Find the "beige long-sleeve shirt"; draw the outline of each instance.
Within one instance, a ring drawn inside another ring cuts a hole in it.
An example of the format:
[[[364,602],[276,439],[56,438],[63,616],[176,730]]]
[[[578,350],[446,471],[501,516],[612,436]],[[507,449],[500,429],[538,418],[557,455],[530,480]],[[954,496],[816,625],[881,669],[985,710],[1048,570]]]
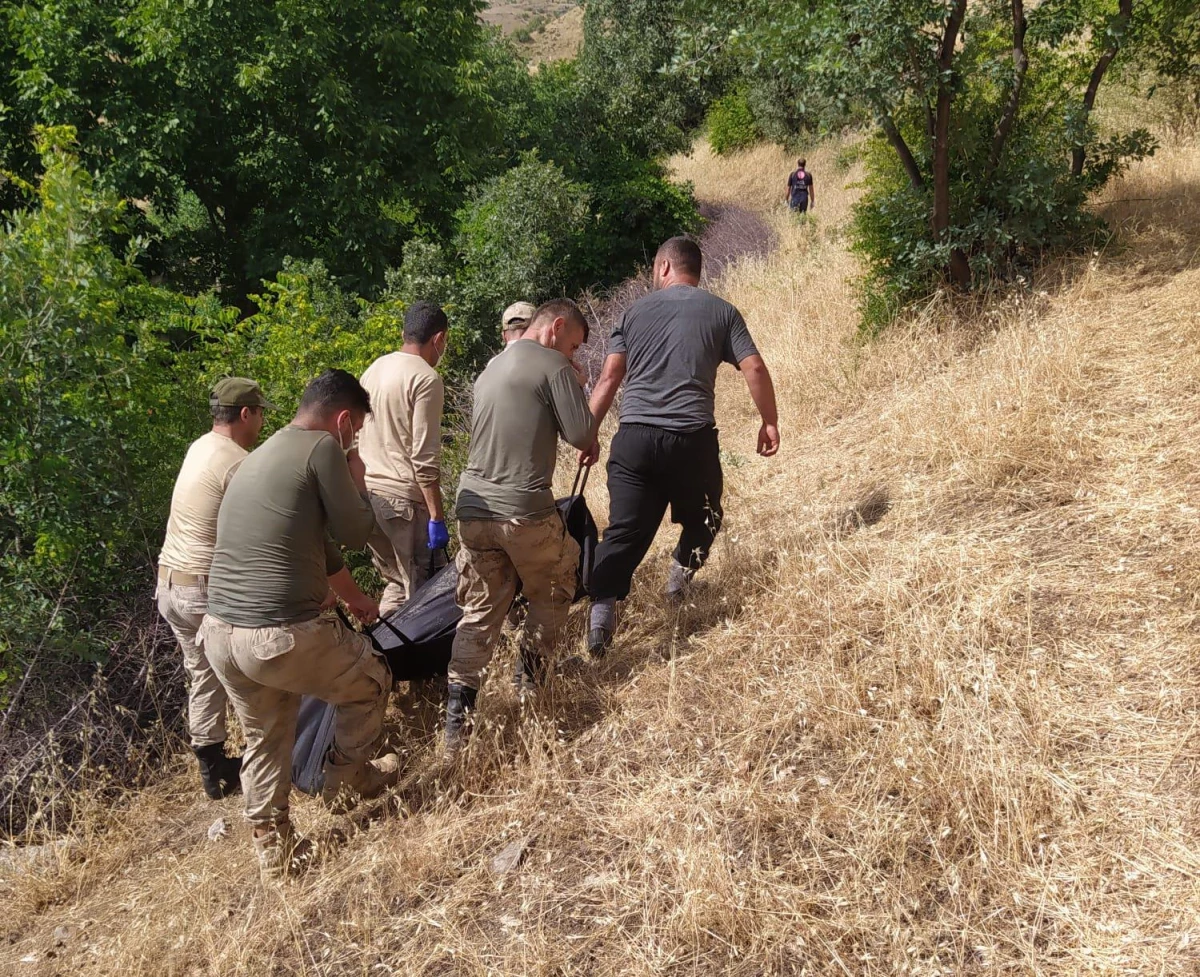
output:
[[[440,477],[440,430],[444,399],[444,381],[421,356],[400,351],[380,356],[363,374],[360,382],[370,395],[372,410],[359,436],[358,447],[366,468],[366,483],[369,491],[386,497],[423,502],[421,487],[434,485]]]

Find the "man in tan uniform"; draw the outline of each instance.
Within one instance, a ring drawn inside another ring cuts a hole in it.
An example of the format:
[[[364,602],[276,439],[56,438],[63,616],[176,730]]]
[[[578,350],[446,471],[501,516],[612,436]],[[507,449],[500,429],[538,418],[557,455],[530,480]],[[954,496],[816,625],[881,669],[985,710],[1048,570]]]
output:
[[[495,357],[475,383],[470,452],[457,497],[460,540],[457,599],[464,612],[453,645],[448,677],[449,691],[445,745],[449,756],[461,749],[485,669],[520,580],[529,607],[520,640],[520,664],[524,686],[538,680],[545,656],[559,640],[575,590],[580,546],[568,535],[556,509],[552,486],[559,437],[582,450],[591,444],[592,417],[569,360],[589,335],[586,321],[575,303],[561,298],[544,304],[536,312],[523,338]]]
[[[417,301],[406,311],[403,348],[374,360],[360,380],[370,397],[372,409],[359,437],[359,448],[366,470],[365,482],[378,525],[369,542],[376,568],[387,583],[379,607],[384,616],[404,603],[428,578],[434,555],[449,543],[441,494],[440,469],[440,428],[444,399],[444,385],[435,368],[446,348],[448,320],[437,304]]]
[[[225,755],[227,696],[203,652],[196,645],[196,634],[208,605],[207,583],[216,537],[218,512],[229,481],[260,435],[264,409],[272,407],[256,383],[246,378],[225,378],[216,384],[210,398],[212,429],[191,444],[175,483],[165,539],[160,553],[156,597],[160,614],[168,622],[181,648],[188,685],[188,723],[192,749],[197,756],[203,789],[211,799],[219,799],[237,787],[241,759]]]
[[[209,584],[209,605],[198,637],[244,728],[247,744],[240,774],[247,812],[263,879],[278,879],[306,854],[308,846],[295,835],[289,819],[290,762],[301,695],[312,694],[336,706],[334,740],[325,761],[323,795],[328,804],[341,803],[344,794],[374,796],[398,779],[398,759],[394,753],[372,762],[382,736],[383,717],[392,682],[389,668],[365,635],[349,630],[331,611],[335,593],[362,622],[378,617],[378,604],[362,594],[342,561],[339,545],[362,549],[374,528],[374,516],[365,488],[363,463],[351,446],[370,409],[369,397],[352,374],[330,369],[306,386],[296,417],[245,460],[228,487],[220,512]]]

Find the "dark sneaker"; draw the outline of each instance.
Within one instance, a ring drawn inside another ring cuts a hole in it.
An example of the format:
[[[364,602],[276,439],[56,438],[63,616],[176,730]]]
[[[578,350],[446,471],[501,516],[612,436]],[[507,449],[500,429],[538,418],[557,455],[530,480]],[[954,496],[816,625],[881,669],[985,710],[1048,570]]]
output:
[[[587,646],[588,653],[594,659],[600,659],[604,657],[613,640],[612,632],[604,628],[592,628],[589,632]]]

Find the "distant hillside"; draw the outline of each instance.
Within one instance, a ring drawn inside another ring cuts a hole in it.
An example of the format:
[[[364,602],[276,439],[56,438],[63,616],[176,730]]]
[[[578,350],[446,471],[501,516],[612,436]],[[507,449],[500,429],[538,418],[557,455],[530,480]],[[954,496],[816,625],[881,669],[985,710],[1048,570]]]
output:
[[[537,63],[574,57],[582,41],[583,8],[581,4],[559,0],[504,0],[489,6],[481,16],[485,21],[499,26],[516,41],[530,62]]]

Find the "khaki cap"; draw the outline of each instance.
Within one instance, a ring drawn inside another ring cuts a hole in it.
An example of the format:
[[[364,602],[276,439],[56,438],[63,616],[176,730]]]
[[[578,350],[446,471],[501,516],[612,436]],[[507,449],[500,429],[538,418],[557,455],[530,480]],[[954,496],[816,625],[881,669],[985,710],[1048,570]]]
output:
[[[276,410],[276,406],[266,399],[257,383],[247,378],[237,377],[223,378],[216,383],[210,396],[210,407],[259,407]]]
[[[506,331],[513,328],[527,326],[536,312],[536,306],[529,302],[521,301],[512,304],[504,310],[501,321],[502,330]]]

